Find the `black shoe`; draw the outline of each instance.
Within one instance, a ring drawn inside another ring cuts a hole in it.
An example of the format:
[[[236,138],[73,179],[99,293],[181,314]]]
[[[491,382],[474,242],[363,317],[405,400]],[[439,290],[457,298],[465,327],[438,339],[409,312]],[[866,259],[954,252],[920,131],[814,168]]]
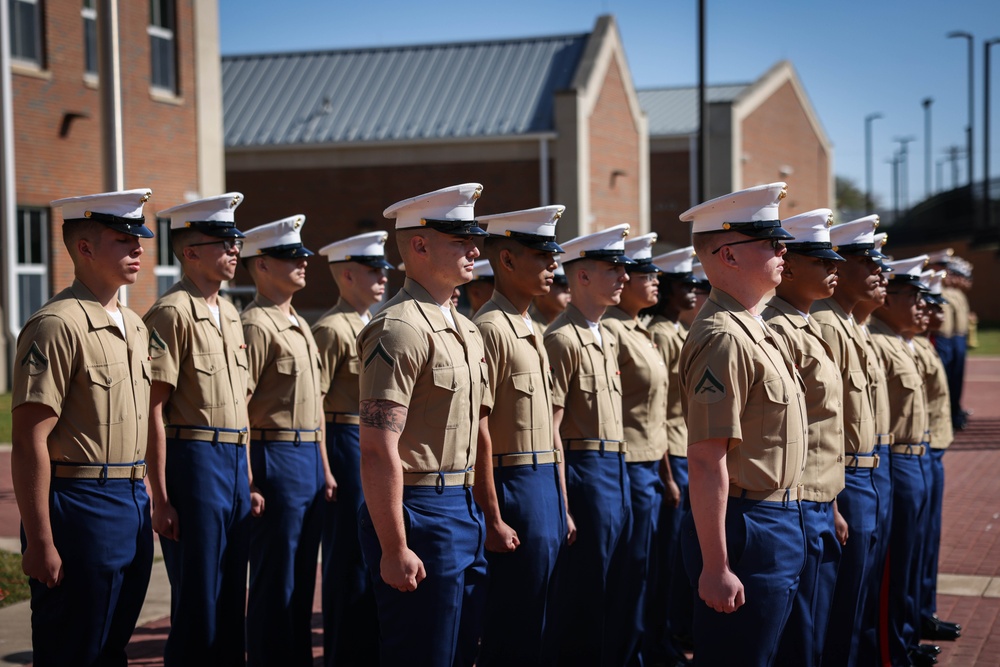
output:
[[[909,657],[914,667],[926,667],[937,664],[938,660],[936,655],[918,649],[912,649],[909,653]]]
[[[951,623],[932,617],[929,618],[925,617],[922,621],[920,636],[923,639],[945,641],[954,641],[961,636],[961,627],[959,624]]]
[[[919,644],[914,650],[925,653],[931,655],[937,655],[941,653],[941,649],[939,646],[931,644]]]

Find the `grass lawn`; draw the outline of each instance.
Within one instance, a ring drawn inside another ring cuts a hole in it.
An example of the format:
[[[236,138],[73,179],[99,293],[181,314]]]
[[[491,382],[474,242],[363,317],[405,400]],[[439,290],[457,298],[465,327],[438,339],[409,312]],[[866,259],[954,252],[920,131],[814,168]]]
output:
[[[985,328],[981,325],[977,332],[978,342],[977,348],[969,348],[968,353],[971,356],[985,356],[989,355],[994,356],[1000,355],[1000,328],[996,327]]]
[[[30,598],[28,580],[21,570],[21,555],[0,550],[0,607],[4,607]]]
[[[10,412],[11,406],[11,395],[7,393],[5,394],[0,394],[0,443],[11,443],[11,416]]]

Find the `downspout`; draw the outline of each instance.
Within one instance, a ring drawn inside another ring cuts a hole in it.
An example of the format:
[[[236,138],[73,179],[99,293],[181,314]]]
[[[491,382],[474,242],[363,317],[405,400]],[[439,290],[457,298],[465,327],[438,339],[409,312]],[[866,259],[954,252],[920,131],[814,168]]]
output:
[[[98,60],[102,139],[102,159],[103,182],[105,191],[119,191],[124,189],[124,156],[122,128],[122,107],[121,92],[118,5],[117,0],[100,0],[98,4],[97,20]],[[123,305],[128,305],[127,288],[123,286],[119,291],[119,299]]]
[[[16,176],[15,172],[13,118],[9,22],[9,2],[0,2],[0,91],[0,160],[0,227],[3,231],[4,252],[0,258],[0,282],[2,286],[3,310],[5,314],[4,339],[5,357],[0,374],[0,391],[7,391],[20,327],[17,316],[18,308],[18,297],[13,274],[16,258],[17,241],[16,232]]]

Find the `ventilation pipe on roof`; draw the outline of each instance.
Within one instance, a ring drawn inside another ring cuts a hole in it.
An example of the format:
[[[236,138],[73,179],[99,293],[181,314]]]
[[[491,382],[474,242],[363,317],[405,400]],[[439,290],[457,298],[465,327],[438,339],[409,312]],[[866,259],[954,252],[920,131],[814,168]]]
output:
[[[549,154],[548,139],[544,136],[539,138],[539,157],[540,189],[539,206],[545,206],[549,205],[549,185],[550,181],[549,164]]]

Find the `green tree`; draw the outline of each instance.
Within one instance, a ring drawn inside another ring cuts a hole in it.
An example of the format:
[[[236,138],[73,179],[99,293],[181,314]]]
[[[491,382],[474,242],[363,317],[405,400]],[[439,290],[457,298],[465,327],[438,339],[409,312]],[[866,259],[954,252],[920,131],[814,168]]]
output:
[[[864,191],[854,183],[851,179],[838,175],[835,179],[835,186],[836,208],[840,211],[864,211],[869,208],[866,204]],[[878,197],[873,193],[871,209],[873,211],[881,209],[881,203]]]

